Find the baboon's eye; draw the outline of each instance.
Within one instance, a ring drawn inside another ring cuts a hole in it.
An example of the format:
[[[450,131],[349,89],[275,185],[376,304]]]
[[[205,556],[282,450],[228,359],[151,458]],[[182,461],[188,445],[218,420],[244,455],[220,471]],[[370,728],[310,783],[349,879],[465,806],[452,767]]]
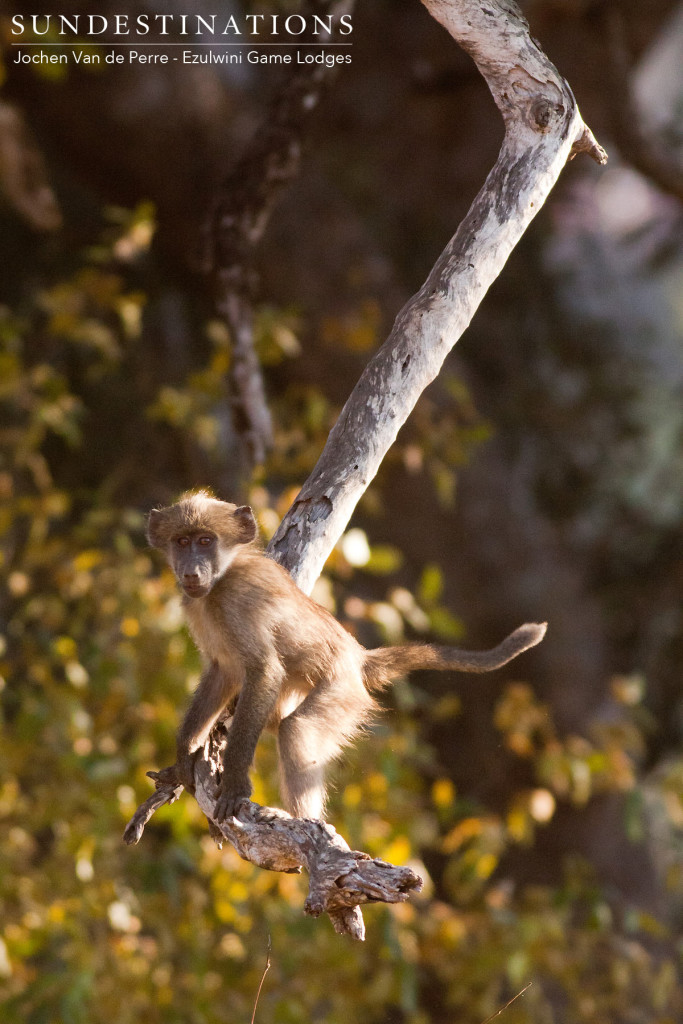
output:
[[[176,539],[177,545],[181,547],[185,547],[189,545],[190,541],[189,537],[185,536],[181,536]]]
[[[212,536],[202,536],[197,540],[201,546],[209,546],[213,543],[214,539]]]

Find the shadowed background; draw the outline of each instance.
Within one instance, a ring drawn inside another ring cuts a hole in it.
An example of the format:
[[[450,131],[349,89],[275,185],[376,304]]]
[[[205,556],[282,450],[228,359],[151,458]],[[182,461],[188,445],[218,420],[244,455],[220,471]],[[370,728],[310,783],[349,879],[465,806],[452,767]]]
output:
[[[182,627],[172,581],[144,547],[143,514],[189,486],[211,486],[221,498],[251,502],[268,537],[313,465],[341,405],[406,299],[418,288],[494,163],[503,125],[476,68],[415,0],[377,0],[354,9],[353,62],[323,84],[311,117],[290,120],[275,103],[289,88],[278,69],[246,66],[15,66],[8,14],[34,10],[18,2],[0,21],[4,59],[0,119],[1,517],[8,585],[1,598],[3,743],[0,753],[0,970],[7,1021],[231,1021],[249,1019],[270,935],[273,963],[259,1006],[264,1021],[481,1022],[531,980],[534,984],[503,1020],[667,1024],[680,1013],[675,944],[681,928],[682,729],[681,201],[681,6],[539,0],[523,5],[534,34],[571,85],[585,119],[611,156],[605,171],[581,158],[570,164],[435,383],[429,388],[357,511],[314,594],[368,645],[407,637],[487,647],[524,619],[550,621],[546,641],[509,670],[477,682],[425,675],[392,691],[390,712],[338,770],[330,818],[352,844],[389,860],[417,862],[429,880],[425,896],[404,907],[367,913],[368,942],[358,950],[301,916],[298,880],[260,873],[210,844],[201,815],[187,798],[156,817],[135,851],[119,841],[126,819],[148,791],[144,771],[172,763],[174,728],[199,664]],[[255,467],[235,367],[243,364],[225,302],[226,287],[245,304],[272,421],[272,450]],[[221,212],[261,208],[270,213],[253,250],[220,233]],[[287,144],[286,187],[259,192],[264,158],[275,151],[274,122]],[[259,800],[277,802],[273,750],[266,740],[258,757]],[[164,10],[208,14],[207,8],[174,2]],[[221,3],[218,17],[253,9]]]

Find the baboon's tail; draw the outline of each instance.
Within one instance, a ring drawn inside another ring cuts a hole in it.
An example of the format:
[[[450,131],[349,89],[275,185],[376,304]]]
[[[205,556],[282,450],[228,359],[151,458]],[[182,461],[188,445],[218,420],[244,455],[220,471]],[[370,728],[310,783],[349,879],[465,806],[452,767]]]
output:
[[[456,670],[479,673],[487,672],[501,667],[524,651],[536,645],[544,638],[547,623],[527,623],[518,628],[493,649],[482,651],[465,651],[455,648],[421,644],[413,644],[368,650],[363,665],[363,677],[365,685],[370,691],[383,689],[396,678],[417,669]]]

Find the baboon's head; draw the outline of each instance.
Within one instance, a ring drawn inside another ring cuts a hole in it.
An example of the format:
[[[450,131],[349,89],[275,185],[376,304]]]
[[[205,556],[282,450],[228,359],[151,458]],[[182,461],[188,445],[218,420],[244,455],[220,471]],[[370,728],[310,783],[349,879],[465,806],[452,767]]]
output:
[[[152,510],[148,517],[147,537],[150,544],[164,552],[184,593],[191,598],[205,597],[216,583],[225,573],[241,546],[254,540],[258,529],[250,506],[237,506],[214,498],[205,491],[185,493],[176,504],[165,508]]]

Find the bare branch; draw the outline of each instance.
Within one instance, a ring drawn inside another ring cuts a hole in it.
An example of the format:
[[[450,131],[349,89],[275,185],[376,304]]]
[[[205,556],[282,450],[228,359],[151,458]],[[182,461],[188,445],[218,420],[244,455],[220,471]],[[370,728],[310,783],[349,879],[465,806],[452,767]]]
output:
[[[232,344],[232,358],[229,374],[230,396],[236,429],[245,442],[248,457],[252,465],[262,463],[272,443],[272,423],[264,391],[262,375],[254,345],[254,303],[258,287],[256,260],[259,245],[279,198],[298,173],[305,132],[323,92],[333,77],[334,68],[316,63],[292,65],[284,82],[274,96],[263,124],[242,156],[220,187],[211,221],[211,245],[210,262],[214,279],[216,309],[229,328]],[[323,15],[350,10],[353,0],[308,0],[303,11]]]
[[[449,351],[465,331],[483,297],[542,204],[574,151],[588,151],[601,163],[607,158],[581,119],[572,91],[530,36],[528,24],[512,0],[422,0],[426,7],[476,62],[488,84],[505,122],[505,138],[496,163],[458,230],[438,260],[424,285],[399,313],[389,338],[369,363],[336,422],[318,462],[269,545],[269,554],[288,568],[301,588],[309,593],[329,553],[346,526],[357,503],[425,387],[436,377]]]
[[[184,788],[177,780],[175,772],[175,765],[157,772],[148,772],[147,775],[154,780],[156,788],[154,793],[140,805],[124,831],[124,841],[129,845],[136,845],[141,838],[146,825],[156,811],[165,804],[175,802],[180,796]]]
[[[241,806],[238,815],[220,823],[212,821],[222,751],[227,735],[225,729],[216,729],[209,740],[204,758],[197,761],[195,772],[197,803],[210,820],[212,836],[220,843],[226,838],[242,858],[264,869],[298,874],[304,866],[309,873],[309,891],[304,906],[305,913],[314,917],[327,913],[336,931],[359,940],[364,939],[364,923],[360,908],[363,904],[379,902],[392,903],[403,902],[422,888],[422,879],[410,868],[394,866],[360,851],[353,851],[331,825],[321,821],[296,819],[280,809],[263,807],[246,800]],[[126,827],[123,840],[132,846],[140,841],[145,825],[156,809],[165,803],[174,801],[182,790],[173,766],[156,773],[149,773],[157,787],[155,794],[142,804]]]

